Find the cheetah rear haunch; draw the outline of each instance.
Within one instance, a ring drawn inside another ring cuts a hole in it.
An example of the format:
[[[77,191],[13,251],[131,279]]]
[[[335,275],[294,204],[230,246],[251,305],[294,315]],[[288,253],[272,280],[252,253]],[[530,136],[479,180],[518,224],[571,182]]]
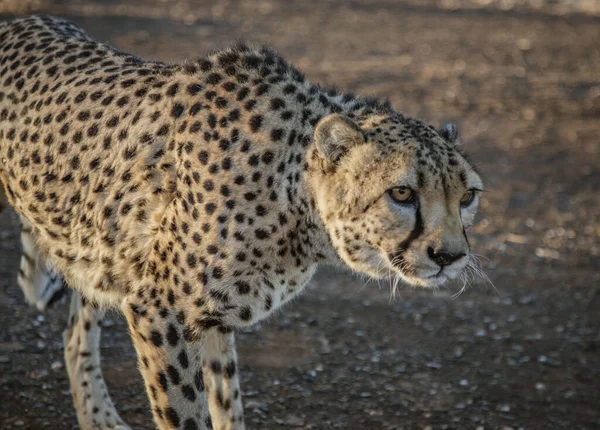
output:
[[[472,225],[483,186],[480,178],[458,149],[458,131],[451,124],[439,130],[396,112],[387,104],[326,91],[311,83],[272,50],[239,45],[179,65],[145,61],[94,41],[72,23],[53,17],[33,17],[0,24],[0,177],[13,207],[31,226],[40,252],[77,292],[72,306],[80,311],[65,333],[67,363],[72,385],[92,376],[101,381],[97,357],[83,357],[75,331],[84,330],[89,349],[97,351],[98,333],[85,327],[102,314],[102,307],[120,308],[126,316],[157,426],[162,429],[244,429],[243,409],[234,341],[234,330],[262,320],[302,291],[319,264],[338,264],[376,278],[392,277],[416,286],[433,287],[459,276],[470,263],[471,255],[465,229]],[[79,422],[85,429],[97,426],[84,396],[101,403],[112,419],[103,421],[104,426],[124,426],[111,403],[97,398],[106,395],[103,381],[74,393]]]

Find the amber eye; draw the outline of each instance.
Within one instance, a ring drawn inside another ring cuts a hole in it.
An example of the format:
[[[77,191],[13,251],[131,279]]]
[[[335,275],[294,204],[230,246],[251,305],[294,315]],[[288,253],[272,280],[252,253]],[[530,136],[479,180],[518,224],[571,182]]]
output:
[[[413,203],[415,200],[415,194],[413,190],[407,187],[395,187],[391,189],[390,188],[389,193],[391,197],[395,202],[405,204]]]
[[[460,205],[464,207],[468,207],[473,201],[475,197],[475,192],[472,190],[470,190],[465,193],[462,196],[460,200]]]

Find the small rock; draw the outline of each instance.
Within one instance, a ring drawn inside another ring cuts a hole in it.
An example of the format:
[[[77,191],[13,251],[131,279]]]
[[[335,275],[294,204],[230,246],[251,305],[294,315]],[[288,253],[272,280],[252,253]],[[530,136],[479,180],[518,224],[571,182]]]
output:
[[[406,367],[405,365],[395,366],[395,372],[398,373],[405,373],[406,371]]]
[[[533,295],[527,295],[525,296],[520,298],[519,301],[520,304],[527,305],[533,303],[535,300],[535,296]]]
[[[300,417],[292,415],[290,416],[288,416],[286,420],[286,424],[289,426],[293,426],[297,427],[305,425],[304,424],[304,420]]]
[[[560,367],[562,363],[558,360],[552,359],[544,355],[540,355],[538,358],[539,363],[554,367]]]
[[[6,363],[10,362],[10,357],[6,355],[0,355],[0,363]]]

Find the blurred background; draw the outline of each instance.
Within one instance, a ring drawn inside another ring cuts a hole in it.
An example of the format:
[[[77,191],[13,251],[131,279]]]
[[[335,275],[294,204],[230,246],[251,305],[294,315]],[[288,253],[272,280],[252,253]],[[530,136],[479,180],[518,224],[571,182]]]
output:
[[[598,0],[305,0],[301,1],[49,0],[0,0],[0,19],[36,13],[61,15],[84,27],[93,38],[146,58],[177,62],[241,39],[269,44],[305,72],[309,80],[364,95],[389,98],[396,109],[438,125],[451,120],[460,126],[465,148],[478,165],[487,183],[478,224],[471,231],[472,250],[484,256],[483,267],[496,288],[479,279],[455,301],[452,297],[461,287],[454,284],[436,291],[401,290],[400,297],[390,300],[389,284],[368,284],[345,273],[322,269],[301,298],[259,328],[238,335],[247,425],[250,429],[415,429],[600,429],[600,5]],[[0,428],[77,429],[62,354],[61,335],[68,311],[64,303],[43,314],[27,306],[15,283],[20,249],[17,217],[11,211],[0,214]],[[104,324],[102,350],[105,376],[122,417],[135,428],[152,428],[146,397],[123,319],[112,313]]]

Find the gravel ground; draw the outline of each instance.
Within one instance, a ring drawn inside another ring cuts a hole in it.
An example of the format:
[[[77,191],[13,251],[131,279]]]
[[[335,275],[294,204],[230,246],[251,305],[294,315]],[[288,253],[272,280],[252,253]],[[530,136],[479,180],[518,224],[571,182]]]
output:
[[[365,95],[388,97],[397,109],[438,124],[451,119],[461,126],[466,148],[479,165],[487,184],[479,223],[471,230],[473,249],[486,258],[483,265],[495,287],[479,279],[455,301],[456,285],[436,291],[402,290],[400,297],[391,301],[388,285],[367,284],[345,273],[323,269],[300,299],[262,326],[238,335],[248,428],[361,429],[600,429],[600,128],[600,22],[598,1],[490,0],[240,1],[177,2],[168,0],[82,1],[4,0],[0,2],[0,19],[35,11],[64,15],[86,28],[96,38],[138,55],[167,61],[187,59],[240,38],[270,44],[306,72],[309,79]],[[26,306],[15,284],[19,253],[17,222],[13,212],[0,214],[0,429],[77,429],[62,357],[61,335],[68,309],[61,303],[43,315]],[[103,346],[105,377],[124,419],[135,428],[151,428],[151,417],[123,319],[112,313],[104,325]]]

